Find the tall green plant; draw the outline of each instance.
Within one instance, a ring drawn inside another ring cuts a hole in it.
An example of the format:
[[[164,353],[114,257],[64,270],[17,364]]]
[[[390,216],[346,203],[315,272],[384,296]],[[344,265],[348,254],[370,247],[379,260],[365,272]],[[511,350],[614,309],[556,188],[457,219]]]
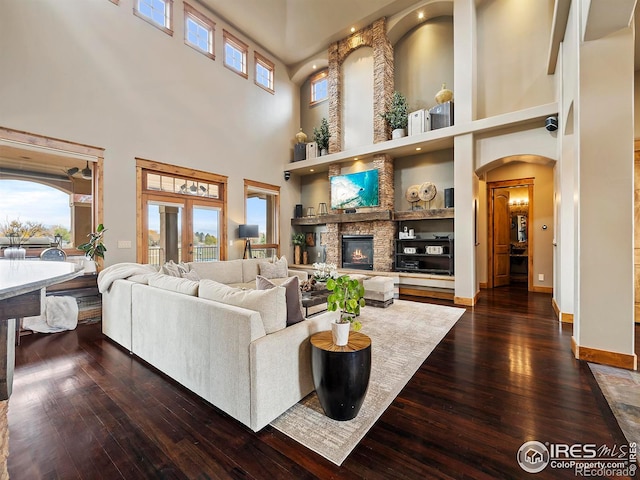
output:
[[[97,226],[96,232],[92,232],[87,235],[89,237],[89,241],[78,246],[78,249],[85,252],[85,255],[89,257],[95,261],[97,257],[104,258],[104,254],[107,250],[102,241],[103,235],[107,231],[104,227],[102,223]]]
[[[408,124],[408,107],[406,98],[398,91],[394,91],[390,108],[389,110],[380,115],[385,119],[392,130],[399,129],[406,129]]]
[[[352,322],[354,331],[360,330],[362,323],[356,320],[356,316],[360,314],[360,308],[365,306],[365,300],[364,298],[365,290],[363,286],[358,280],[352,279],[346,274],[335,279],[331,278],[327,279],[326,288],[334,293],[328,295],[327,304],[328,311],[335,311],[340,310],[340,318],[338,323],[343,323]]]
[[[319,150],[328,149],[329,145],[329,140],[330,136],[329,129],[329,125],[327,119],[323,117],[319,128],[314,127],[314,139],[317,144]]]

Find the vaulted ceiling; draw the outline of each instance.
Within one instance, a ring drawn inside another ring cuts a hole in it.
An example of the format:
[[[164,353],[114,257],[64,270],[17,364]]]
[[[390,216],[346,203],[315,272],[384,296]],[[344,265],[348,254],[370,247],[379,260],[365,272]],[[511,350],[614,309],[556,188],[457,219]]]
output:
[[[325,49],[332,42],[344,38],[350,34],[351,27],[359,29],[368,25],[382,16],[390,16],[420,2],[413,0],[232,0],[200,0],[206,6],[229,23],[264,47],[290,67]]]

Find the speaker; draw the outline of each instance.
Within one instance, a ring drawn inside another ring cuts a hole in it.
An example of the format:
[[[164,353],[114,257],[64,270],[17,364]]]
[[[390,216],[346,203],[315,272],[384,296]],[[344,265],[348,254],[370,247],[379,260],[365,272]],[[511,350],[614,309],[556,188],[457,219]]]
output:
[[[303,214],[303,205],[301,204],[296,204],[295,209],[295,218],[302,218]]]
[[[454,206],[454,188],[446,188],[448,189],[444,189],[444,207],[447,208],[453,208]]]

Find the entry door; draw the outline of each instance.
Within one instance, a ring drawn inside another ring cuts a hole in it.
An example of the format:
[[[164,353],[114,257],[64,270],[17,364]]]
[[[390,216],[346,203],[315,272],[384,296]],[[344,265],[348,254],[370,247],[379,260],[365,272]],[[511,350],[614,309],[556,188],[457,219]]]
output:
[[[506,190],[493,190],[494,199],[493,204],[494,211],[493,216],[493,271],[494,275],[493,282],[494,287],[506,285],[510,284],[510,227],[511,220],[509,212],[509,192]]]

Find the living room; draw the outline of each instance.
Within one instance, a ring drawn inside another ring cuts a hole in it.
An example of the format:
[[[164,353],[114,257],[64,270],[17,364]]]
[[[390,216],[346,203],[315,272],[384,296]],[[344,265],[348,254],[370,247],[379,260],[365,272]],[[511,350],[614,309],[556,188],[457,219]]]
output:
[[[410,209],[403,195],[409,186],[435,178],[439,192],[455,186],[456,270],[452,289],[462,305],[475,305],[481,288],[490,283],[487,183],[536,177],[532,216],[534,264],[531,268],[531,290],[549,293],[558,317],[572,323],[573,355],[609,359],[612,364],[634,367],[633,197],[633,139],[639,136],[634,121],[634,42],[629,28],[607,26],[586,43],[579,39],[576,19],[584,17],[588,26],[607,23],[592,11],[575,12],[577,2],[539,2],[524,6],[512,1],[380,2],[365,15],[358,15],[354,6],[318,7],[308,12],[310,18],[326,15],[322,23],[335,23],[334,36],[290,49],[275,50],[288,27],[264,12],[275,38],[273,46],[260,43],[261,30],[244,29],[235,8],[215,2],[193,2],[193,6],[215,22],[215,60],[184,44],[183,1],[173,2],[173,32],[172,36],[132,13],[132,0],[86,2],[3,2],[0,12],[0,43],[7,46],[0,56],[2,73],[0,125],[12,134],[2,135],[5,142],[16,132],[93,148],[96,182],[95,220],[108,226],[106,265],[140,260],[140,196],[137,172],[145,162],[226,178],[222,241],[226,260],[243,256],[244,240],[237,235],[238,226],[246,223],[246,180],[279,188],[278,254],[293,258],[291,219],[297,204],[316,207],[329,201],[328,171],[332,164],[346,172],[367,169],[374,154],[395,156],[394,211]],[[415,109],[433,106],[432,98],[444,82],[453,90],[456,114],[453,133],[429,132],[394,142],[334,147],[325,160],[292,162],[295,134],[301,127],[310,136],[322,117],[330,118],[329,101],[309,108],[307,83],[315,71],[329,66],[328,45],[351,37],[351,22],[358,32],[385,15],[397,49],[395,89],[404,91]],[[416,16],[423,7],[432,15],[424,20],[448,39],[429,53],[446,59],[444,65],[407,63],[416,56],[423,34]],[[248,79],[224,66],[223,30],[249,47]],[[256,85],[253,77],[254,51],[273,63],[273,93]],[[555,135],[544,129],[544,118],[556,114],[560,127]],[[614,235],[617,247],[602,254],[601,246],[611,242]],[[267,6],[251,3],[256,18]],[[569,22],[558,22],[557,11],[565,11]],[[604,89],[611,108],[599,102]],[[617,112],[613,121],[601,112]],[[360,152],[370,159],[352,160]]]

